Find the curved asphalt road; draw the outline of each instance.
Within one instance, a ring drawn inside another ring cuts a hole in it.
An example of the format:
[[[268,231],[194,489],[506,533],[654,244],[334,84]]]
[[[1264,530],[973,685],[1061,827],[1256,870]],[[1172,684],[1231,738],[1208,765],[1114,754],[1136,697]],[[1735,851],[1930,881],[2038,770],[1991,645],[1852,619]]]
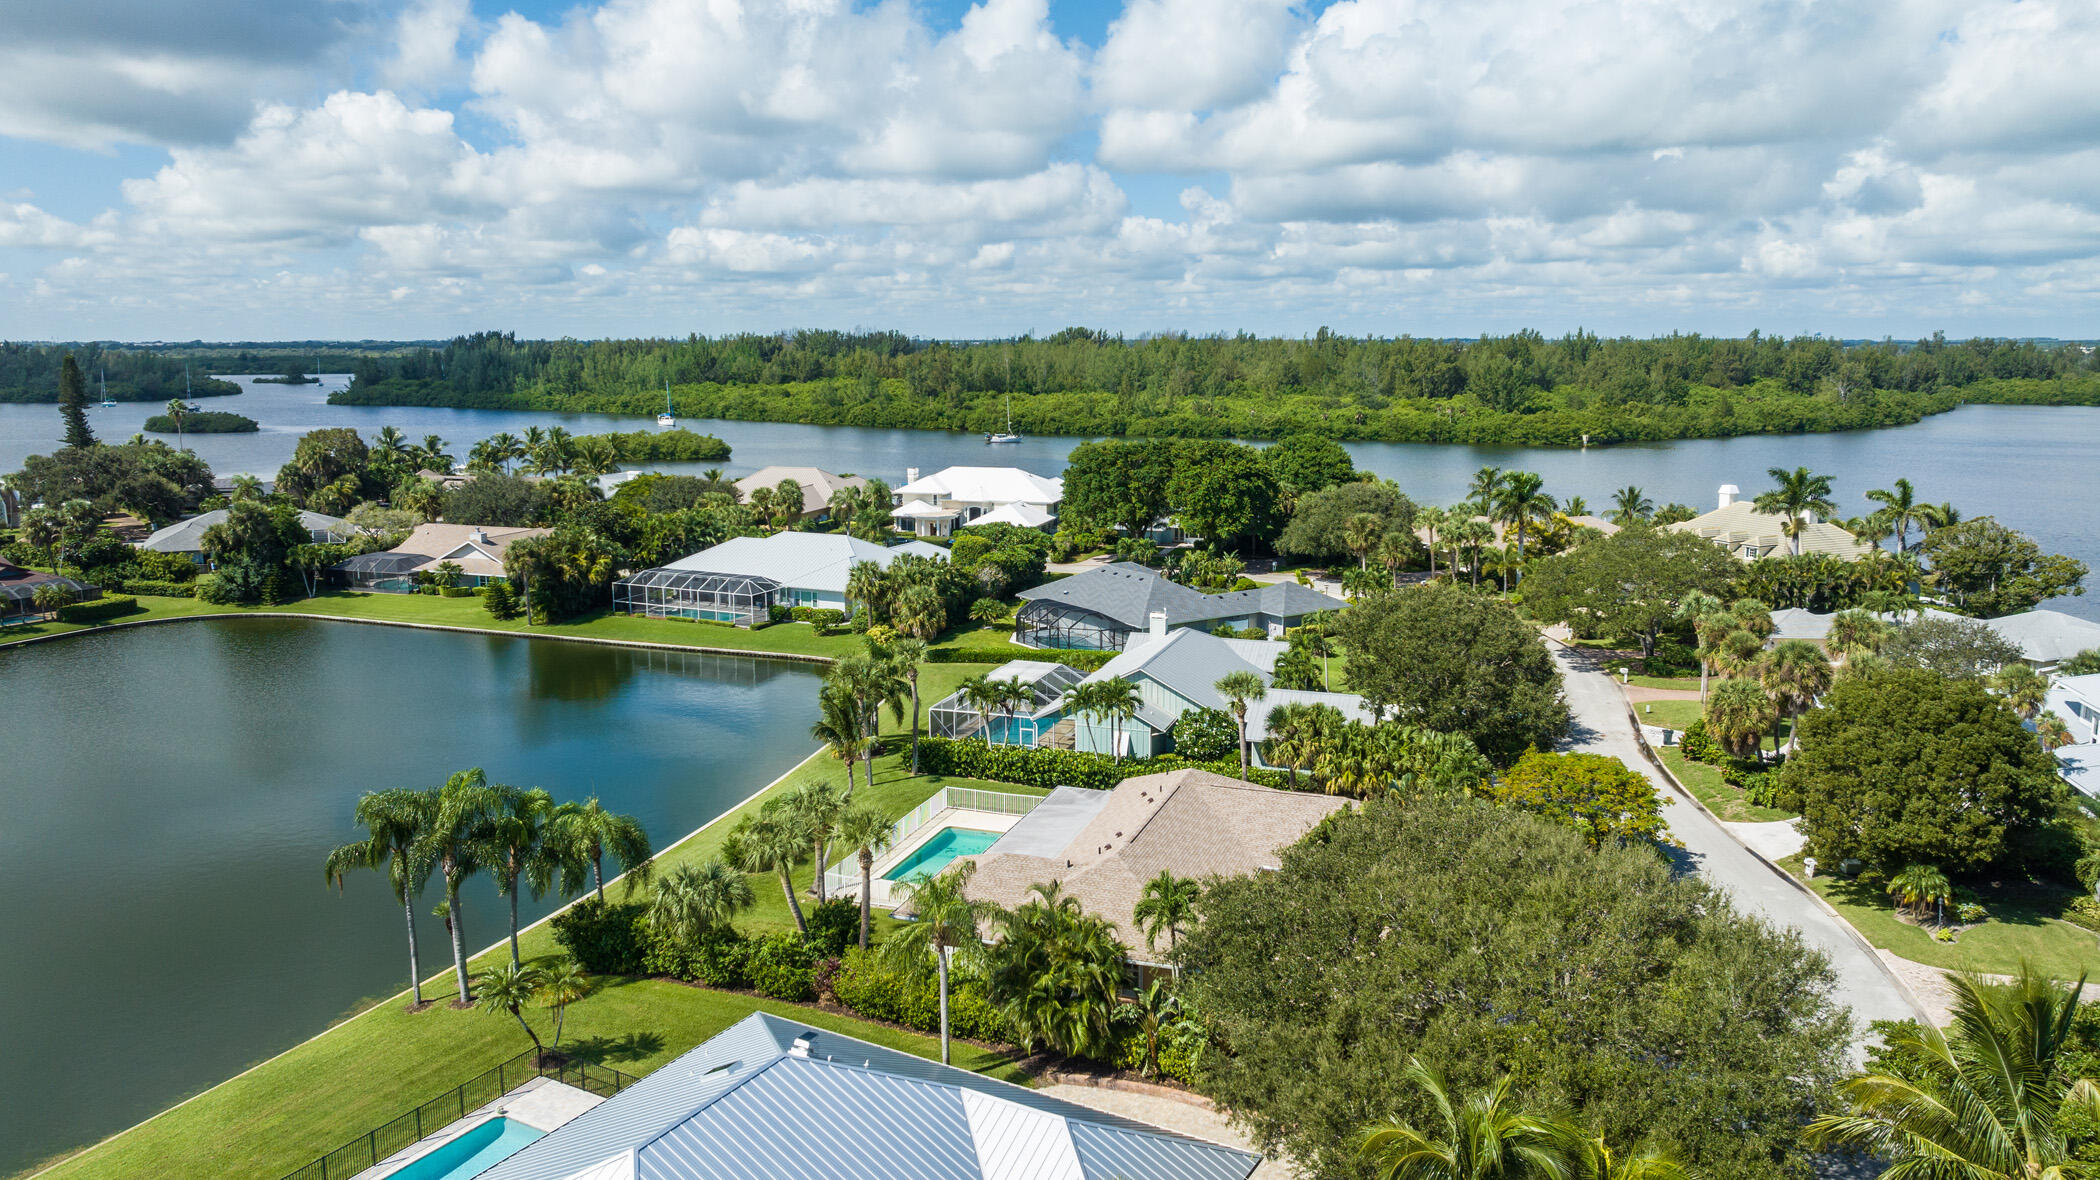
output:
[[[1567,699],[1575,718],[1569,750],[1611,755],[1648,777],[1657,788],[1671,833],[1685,845],[1678,863],[1725,889],[1743,910],[1800,931],[1808,943],[1826,953],[1837,976],[1836,999],[1852,1007],[1857,1035],[1864,1036],[1867,1021],[1917,1019],[1922,1016],[1875,955],[1858,940],[1858,936],[1799,886],[1753,855],[1715,819],[1685,798],[1650,764],[1639,744],[1624,698],[1612,678],[1583,653],[1546,641],[1564,675]]]

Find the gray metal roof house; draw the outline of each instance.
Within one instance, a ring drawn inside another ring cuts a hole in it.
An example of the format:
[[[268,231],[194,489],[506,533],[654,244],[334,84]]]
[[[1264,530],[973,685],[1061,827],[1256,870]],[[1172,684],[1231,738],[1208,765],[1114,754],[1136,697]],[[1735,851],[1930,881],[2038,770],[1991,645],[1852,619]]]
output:
[[[1032,1090],[763,1013],[755,1013],[480,1174],[480,1180],[838,1180],[860,1176],[909,1180],[1245,1180],[1261,1157],[1047,1097]]]
[[[229,514],[227,509],[218,509],[176,522],[154,532],[138,545],[144,549],[167,553],[186,553],[202,561],[202,536],[207,529],[226,520]],[[353,530],[344,519],[302,509],[299,514],[301,523],[316,542],[340,542],[348,539]]]
[[[1030,646],[1062,649],[1123,650],[1132,634],[1149,630],[1160,615],[1166,628],[1262,627],[1274,638],[1312,614],[1345,608],[1346,603],[1294,582],[1275,583],[1248,590],[1210,595],[1180,584],[1139,563],[1119,562],[1020,592],[1024,603],[1016,617],[1015,641]]]

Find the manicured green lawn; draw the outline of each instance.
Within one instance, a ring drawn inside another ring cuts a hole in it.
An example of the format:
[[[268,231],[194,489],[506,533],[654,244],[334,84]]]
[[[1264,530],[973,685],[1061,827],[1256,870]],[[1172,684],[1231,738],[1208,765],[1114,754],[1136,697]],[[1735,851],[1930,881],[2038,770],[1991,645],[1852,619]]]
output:
[[[1657,749],[1658,756],[1690,793],[1724,822],[1763,822],[1793,818],[1794,813],[1747,803],[1743,792],[1727,784],[1718,768],[1686,759],[1678,747],[1668,746]]]
[[[2068,891],[2055,895],[2025,889],[1981,898],[1991,913],[1989,921],[1960,933],[1955,943],[1935,942],[1928,930],[1897,920],[1890,898],[1881,889],[1822,874],[1807,882],[1874,945],[1911,960],[1940,968],[2012,975],[2024,957],[2054,978],[2069,979],[2088,973],[2100,978],[2100,936],[2059,919],[2055,916],[2074,895]],[[1780,863],[1798,876],[1803,872],[1799,854]]]
[[[1658,700],[1632,703],[1632,708],[1642,723],[1681,731],[1700,718],[1702,711],[1700,703],[1694,700]]]
[[[1687,678],[1677,678],[1636,675],[1631,675],[1627,681],[1630,685],[1658,689],[1688,691],[1697,691],[1699,687],[1699,680],[1696,676]]]

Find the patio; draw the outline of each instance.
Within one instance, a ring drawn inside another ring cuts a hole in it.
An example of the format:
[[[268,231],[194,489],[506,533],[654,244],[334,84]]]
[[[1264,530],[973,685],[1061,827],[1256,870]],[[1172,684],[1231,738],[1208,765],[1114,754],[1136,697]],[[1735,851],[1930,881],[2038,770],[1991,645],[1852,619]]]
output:
[[[378,1180],[437,1150],[494,1116],[525,1124],[543,1133],[552,1132],[606,1099],[598,1095],[544,1076],[533,1078],[491,1102],[470,1111],[458,1119],[413,1142],[373,1166],[355,1174],[350,1180]]]

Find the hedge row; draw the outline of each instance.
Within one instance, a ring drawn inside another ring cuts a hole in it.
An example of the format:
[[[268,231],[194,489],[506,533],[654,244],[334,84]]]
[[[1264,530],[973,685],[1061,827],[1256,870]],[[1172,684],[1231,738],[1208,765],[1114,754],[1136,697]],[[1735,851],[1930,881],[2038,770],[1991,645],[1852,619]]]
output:
[[[96,600],[73,604],[60,608],[57,613],[57,621],[69,623],[86,623],[138,612],[141,608],[133,596],[109,596]]]
[[[195,597],[195,584],[191,582],[176,582],[156,580],[132,579],[120,583],[113,588],[135,595],[141,594],[164,597],[187,598]]]
[[[1084,672],[1096,671],[1121,653],[1110,651],[1035,649],[1014,645],[1011,653],[1003,653],[996,648],[968,647],[929,649],[926,659],[933,663],[1001,663],[1011,659],[1023,659],[1061,663]]]
[[[1102,790],[1111,789],[1128,778],[1180,769],[1203,769],[1233,777],[1241,777],[1237,760],[1197,762],[1169,755],[1152,758],[1116,760],[1106,755],[1044,747],[989,745],[977,740],[921,737],[920,756],[924,772],[1049,788],[1068,786]],[[1277,788],[1290,785],[1284,772],[1254,768],[1245,776],[1250,781]]]

